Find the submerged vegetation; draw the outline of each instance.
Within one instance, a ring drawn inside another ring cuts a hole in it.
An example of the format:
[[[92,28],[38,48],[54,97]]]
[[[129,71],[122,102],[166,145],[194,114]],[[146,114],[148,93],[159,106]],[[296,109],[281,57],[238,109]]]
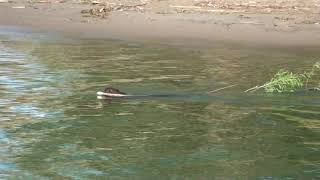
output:
[[[320,81],[319,76],[317,76],[320,71],[320,62],[318,62],[313,65],[312,69],[308,72],[300,73],[296,73],[290,72],[287,70],[282,69],[277,72],[271,80],[260,86],[256,86],[245,91],[246,92],[252,92],[260,89],[264,89],[265,92],[270,93],[281,93],[296,92],[296,91],[305,87],[306,90],[320,90]],[[314,86],[310,87],[309,88],[311,82]]]

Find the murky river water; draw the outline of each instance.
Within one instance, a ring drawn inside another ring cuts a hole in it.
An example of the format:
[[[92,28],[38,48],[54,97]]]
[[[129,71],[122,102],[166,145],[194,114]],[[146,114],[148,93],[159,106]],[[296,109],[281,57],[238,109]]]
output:
[[[262,93],[246,94],[243,90],[264,82],[282,67],[301,71],[308,68],[320,58],[320,52],[305,49],[247,48],[231,45],[219,45],[206,48],[196,48],[101,40],[78,40],[19,31],[11,28],[0,28],[0,179],[206,179],[320,179],[320,99],[317,93],[300,93],[292,95],[266,95]],[[102,90],[107,84],[131,94],[169,94],[169,97],[154,97],[119,100],[109,102],[96,99],[96,91]],[[205,92],[236,83],[237,86],[210,94]]]

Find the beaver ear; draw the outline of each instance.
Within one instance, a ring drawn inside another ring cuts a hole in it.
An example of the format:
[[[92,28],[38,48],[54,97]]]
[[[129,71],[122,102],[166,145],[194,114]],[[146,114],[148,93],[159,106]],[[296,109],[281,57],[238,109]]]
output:
[[[108,87],[107,86],[104,90],[104,92],[110,92],[110,88]]]

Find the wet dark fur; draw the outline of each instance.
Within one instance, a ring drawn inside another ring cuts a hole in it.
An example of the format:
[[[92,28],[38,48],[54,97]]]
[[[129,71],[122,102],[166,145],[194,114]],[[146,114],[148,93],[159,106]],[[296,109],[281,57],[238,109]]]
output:
[[[117,94],[121,94],[125,95],[127,93],[122,92],[119,90],[115,88],[110,87],[106,87],[104,91],[106,93]]]

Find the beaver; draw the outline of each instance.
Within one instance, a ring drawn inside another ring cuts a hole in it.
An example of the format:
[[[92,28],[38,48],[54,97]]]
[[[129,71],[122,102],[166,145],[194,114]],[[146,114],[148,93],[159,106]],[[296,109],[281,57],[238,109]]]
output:
[[[127,95],[125,94],[127,93],[122,92],[118,89],[111,87],[107,87],[104,89],[104,93],[115,94]]]
[[[165,98],[180,97],[184,97],[187,95],[179,94],[127,94],[123,92],[122,92],[118,89],[111,87],[106,87],[103,92],[101,91],[97,92],[97,99],[104,99],[106,100],[119,99],[117,98],[122,99],[141,98]]]
[[[106,99],[114,97],[122,97],[131,96],[126,94],[127,93],[122,92],[118,89],[111,87],[106,87],[103,92],[99,91],[98,93],[97,91],[97,98],[100,99]]]
[[[98,99],[105,99],[113,97],[167,97],[178,96],[180,95],[168,94],[158,94],[140,95],[129,95],[123,92],[122,92],[118,89],[111,87],[106,87],[103,92],[99,91],[100,92],[97,92]],[[236,84],[232,84],[234,85],[230,85],[220,88],[207,92],[205,93],[212,93],[217,92],[224,89],[229,88],[236,86],[238,85]],[[313,88],[311,89],[308,90],[319,91],[320,91],[320,88]]]
[[[111,100],[113,98],[135,98],[152,97],[169,97],[173,95],[165,94],[157,94],[141,95],[137,95],[127,94],[123,92],[122,92],[118,89],[111,87],[106,87],[103,92],[99,91],[98,93],[97,91],[97,98],[100,99],[106,99]]]

